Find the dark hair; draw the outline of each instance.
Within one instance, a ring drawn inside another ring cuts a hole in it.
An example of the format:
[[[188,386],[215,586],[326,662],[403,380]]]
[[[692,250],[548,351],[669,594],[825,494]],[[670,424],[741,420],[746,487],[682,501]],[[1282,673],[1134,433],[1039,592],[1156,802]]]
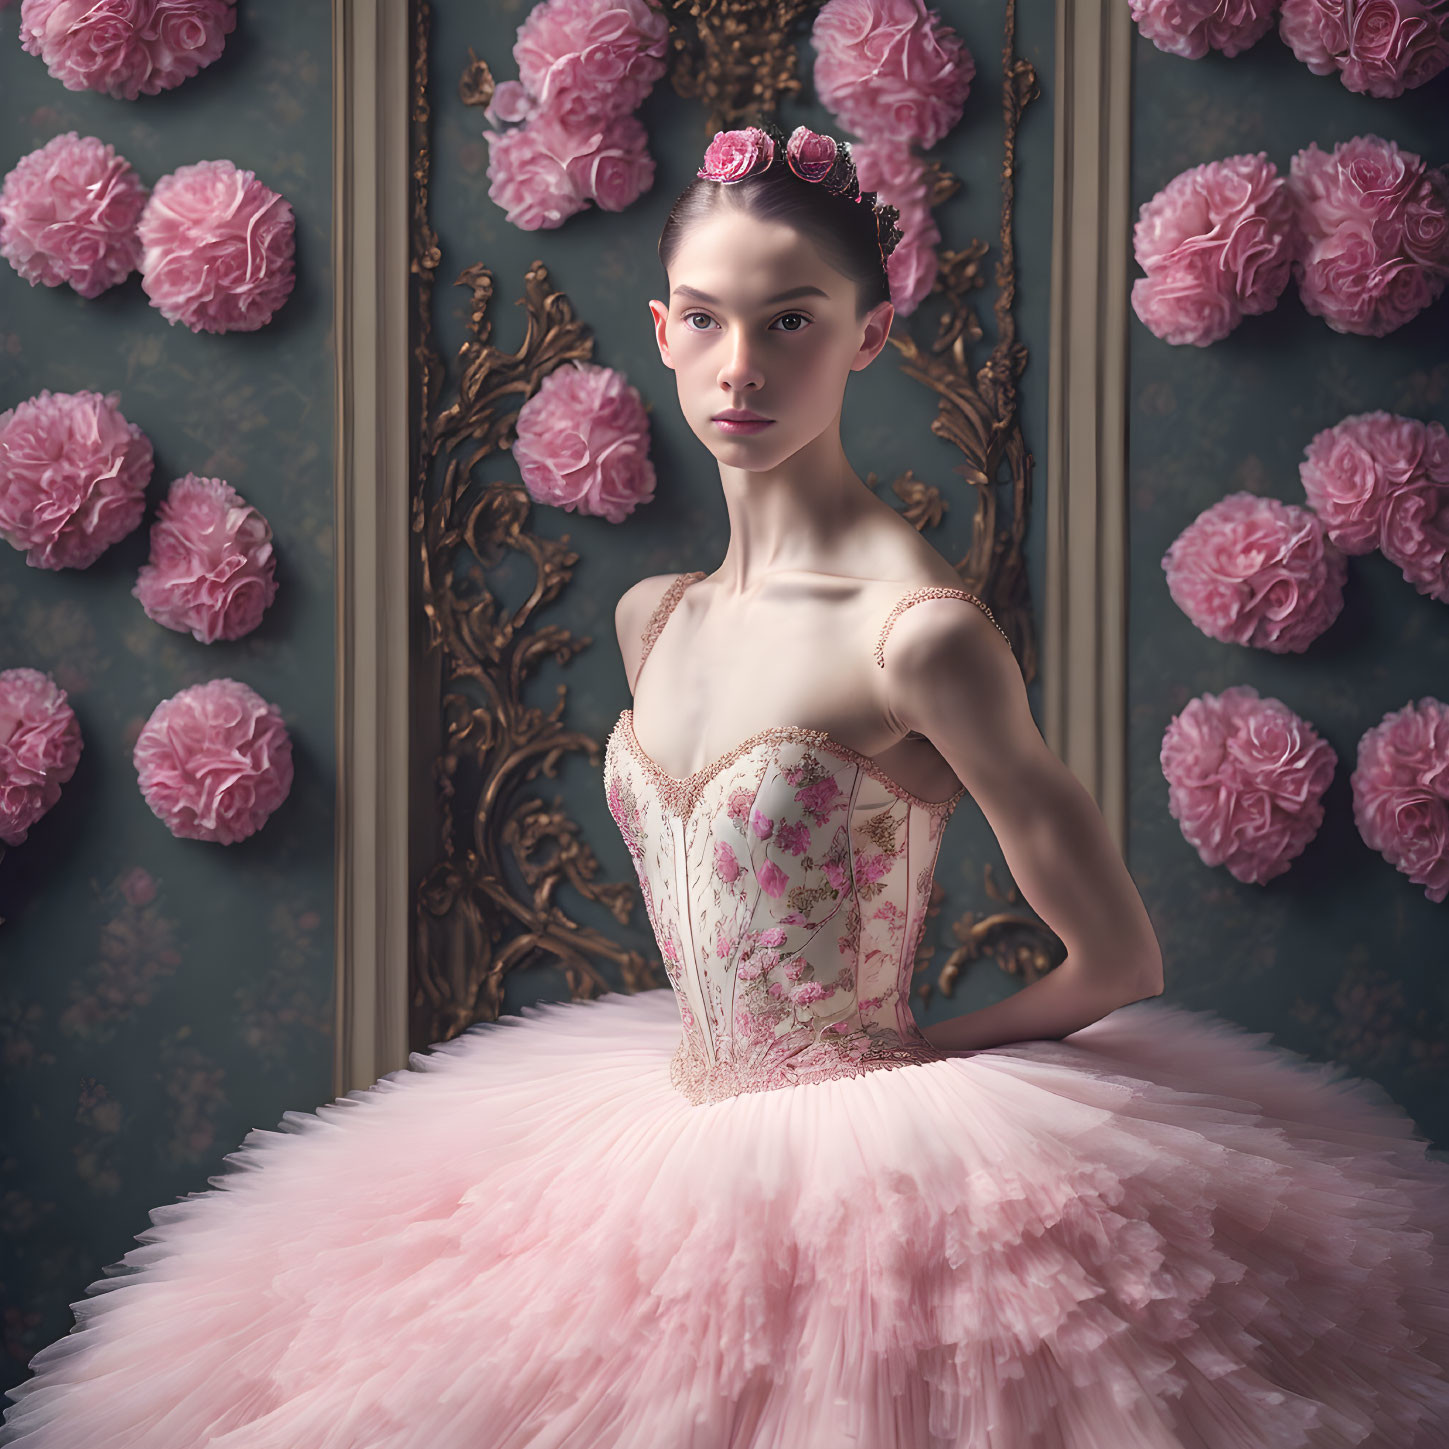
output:
[[[876,208],[877,192],[860,192],[854,165],[844,144],[837,142],[837,163],[828,183],[806,181],[794,173],[786,158],[786,139],[771,121],[754,122],[776,142],[769,167],[736,181],[725,183],[697,176],[678,196],[666,220],[657,247],[662,265],[668,270],[691,227],[727,207],[767,222],[784,222],[811,240],[830,266],[857,283],[857,319],[891,298],[882,250],[887,258],[900,238],[898,209],[890,204]]]

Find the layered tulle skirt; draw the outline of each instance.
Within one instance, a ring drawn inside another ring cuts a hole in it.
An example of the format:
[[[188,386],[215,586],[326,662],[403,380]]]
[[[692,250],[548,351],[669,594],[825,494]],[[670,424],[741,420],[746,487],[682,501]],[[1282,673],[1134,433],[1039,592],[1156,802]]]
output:
[[[7,1412],[0,1442],[38,1449],[753,1449],[1288,1449],[1430,1449],[1449,1441],[1449,1166],[1428,1159],[1410,1120],[1378,1087],[1288,1053],[1213,1016],[1145,1000],[1059,1042],[1038,1041],[693,1106],[670,1086],[667,1067],[681,1028],[669,991],[533,1007],[434,1047],[369,1088],[249,1135],[208,1190],[155,1210],[139,1244],[75,1305],[76,1328],[38,1353]]]

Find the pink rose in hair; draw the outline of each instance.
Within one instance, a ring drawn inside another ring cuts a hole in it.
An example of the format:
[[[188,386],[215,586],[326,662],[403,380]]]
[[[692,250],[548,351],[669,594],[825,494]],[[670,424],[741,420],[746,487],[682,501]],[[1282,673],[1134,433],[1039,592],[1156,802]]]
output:
[[[699,177],[730,183],[767,169],[773,160],[775,145],[773,138],[762,129],[753,126],[734,130],[717,131],[706,150],[701,167],[696,171]]]

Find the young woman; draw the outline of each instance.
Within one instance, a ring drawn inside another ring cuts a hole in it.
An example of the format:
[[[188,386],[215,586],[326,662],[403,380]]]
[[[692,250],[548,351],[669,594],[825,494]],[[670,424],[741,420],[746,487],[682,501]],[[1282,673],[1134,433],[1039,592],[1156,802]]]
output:
[[[367,1090],[248,1137],[212,1190],[160,1209],[121,1269],[77,1305],[78,1329],[37,1354],[0,1441],[36,1449],[564,1449],[1265,1449],[1431,1449],[1449,1426],[1449,1168],[1429,1161],[1409,1119],[1382,1091],[1205,1014],[1163,1004],[1160,953],[1143,905],[1086,791],[1041,742],[1007,639],[938,554],[860,482],[839,443],[844,387],[883,347],[892,317],[884,266],[893,230],[828,137],[753,128],[718,135],[660,239],[670,293],[650,306],[687,422],[718,461],[731,532],[718,568],[642,580],[618,604],[620,643],[633,699],[609,739],[603,788],[634,862],[671,989],[540,1007],[471,1029]],[[1007,1000],[922,1032],[907,993],[943,826],[968,790],[996,832],[1016,882],[1069,948],[1060,967]],[[768,421],[727,428],[732,411]]]

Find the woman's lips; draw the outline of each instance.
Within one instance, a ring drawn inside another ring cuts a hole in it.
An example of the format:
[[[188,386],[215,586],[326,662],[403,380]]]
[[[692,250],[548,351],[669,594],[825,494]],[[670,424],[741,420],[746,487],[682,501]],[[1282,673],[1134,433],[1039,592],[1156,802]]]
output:
[[[760,431],[773,424],[774,419],[744,420],[721,418],[714,418],[715,425],[728,433],[746,434]]]

